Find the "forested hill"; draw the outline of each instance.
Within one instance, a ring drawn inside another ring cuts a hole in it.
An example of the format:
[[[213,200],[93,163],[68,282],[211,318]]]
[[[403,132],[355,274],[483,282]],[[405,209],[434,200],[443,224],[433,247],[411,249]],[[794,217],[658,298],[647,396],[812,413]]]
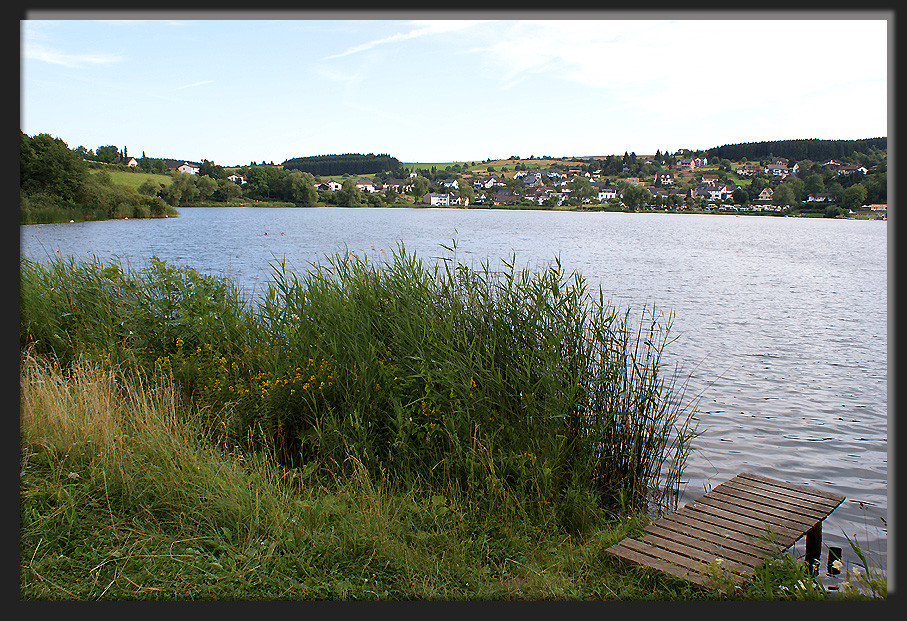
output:
[[[401,162],[395,158],[385,154],[378,155],[370,154],[342,154],[340,155],[324,155],[292,158],[285,161],[282,165],[285,169],[294,169],[320,176],[348,174],[367,174],[398,170],[402,168]]]
[[[710,159],[715,156],[733,161],[741,161],[747,159],[758,159],[769,156],[786,158],[794,161],[809,160],[816,161],[839,158],[846,158],[855,153],[868,153],[873,150],[887,151],[887,137],[853,140],[833,140],[811,139],[784,140],[726,145],[709,149],[705,151]]]

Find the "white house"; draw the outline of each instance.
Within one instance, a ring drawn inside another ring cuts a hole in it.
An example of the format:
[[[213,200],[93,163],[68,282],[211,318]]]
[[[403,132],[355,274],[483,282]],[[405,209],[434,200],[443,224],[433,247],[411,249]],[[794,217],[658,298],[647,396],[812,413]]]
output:
[[[449,202],[452,205],[462,205],[468,207],[470,202],[468,197],[462,196],[458,194],[455,194],[450,197]]]
[[[138,161],[133,157],[129,157],[126,163],[128,167],[137,167],[138,163]]]
[[[434,206],[450,206],[450,197],[448,194],[428,193],[422,197],[422,203]]]
[[[337,191],[342,188],[342,184],[334,180],[330,179],[324,182],[323,182],[317,186],[319,189],[327,191]]]
[[[356,185],[357,188],[370,192],[375,192],[375,187],[371,180],[365,177],[361,177],[357,182]]]
[[[692,189],[696,197],[697,196],[706,196],[711,201],[722,201],[727,199],[731,195],[732,191],[729,186],[723,185],[717,185],[701,184]]]
[[[757,174],[759,171],[759,167],[756,165],[747,163],[742,166],[736,170],[736,174],[740,176],[751,176]]]
[[[194,164],[187,162],[182,162],[184,163],[177,168],[179,172],[191,174],[199,174],[200,167]]]
[[[503,179],[494,175],[491,175],[475,182],[475,187],[482,187],[488,189],[497,184],[503,185],[504,183]]]
[[[597,197],[599,202],[603,202],[609,199],[617,197],[618,193],[617,188],[598,182],[593,182],[592,185],[597,192]]]
[[[233,174],[227,177],[227,179],[233,182],[241,185],[247,182],[245,180],[241,175],[235,174]]]
[[[764,171],[767,174],[777,176],[784,178],[790,173],[790,169],[786,166],[782,164],[770,164],[765,166]]]

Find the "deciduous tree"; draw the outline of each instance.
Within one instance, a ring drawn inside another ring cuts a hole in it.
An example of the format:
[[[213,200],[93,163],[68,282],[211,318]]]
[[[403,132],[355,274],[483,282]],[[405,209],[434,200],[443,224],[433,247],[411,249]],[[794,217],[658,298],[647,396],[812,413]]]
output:
[[[357,206],[361,204],[361,195],[360,190],[356,185],[356,179],[350,178],[343,182],[341,189],[337,193],[337,200],[339,205],[351,207],[352,206]]]
[[[866,188],[860,182],[843,190],[842,206],[846,209],[858,209],[865,204],[865,201],[867,194]]]

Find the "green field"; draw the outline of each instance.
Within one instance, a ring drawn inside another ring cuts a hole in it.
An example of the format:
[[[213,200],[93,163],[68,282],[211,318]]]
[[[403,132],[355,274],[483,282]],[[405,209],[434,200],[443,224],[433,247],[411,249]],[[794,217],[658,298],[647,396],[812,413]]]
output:
[[[114,184],[123,185],[138,188],[146,179],[150,179],[168,187],[173,179],[168,175],[126,171],[108,171]]]

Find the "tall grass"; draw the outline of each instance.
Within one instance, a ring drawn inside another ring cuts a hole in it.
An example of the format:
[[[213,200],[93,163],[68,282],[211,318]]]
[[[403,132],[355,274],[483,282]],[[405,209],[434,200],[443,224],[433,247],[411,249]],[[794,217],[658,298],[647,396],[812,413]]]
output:
[[[148,377],[172,377],[182,396],[200,412],[200,433],[221,446],[271,450],[288,471],[318,476],[369,477],[403,490],[426,488],[477,506],[553,520],[575,532],[587,530],[602,513],[644,510],[670,501],[696,430],[693,404],[684,402],[677,374],[663,370],[660,355],[669,341],[670,322],[650,309],[637,320],[590,293],[580,274],[567,274],[557,260],[543,271],[518,270],[513,257],[502,272],[469,268],[450,258],[429,266],[401,246],[381,264],[350,253],[334,255],[298,276],[276,263],[266,292],[256,300],[247,300],[233,283],[153,259],[143,271],[57,258],[44,265],[22,259],[21,346],[71,366],[84,356],[130,366]]]
[[[318,477],[310,470],[285,469],[268,450],[250,452],[212,444],[206,436],[204,410],[187,403],[169,376],[147,377],[131,366],[111,365],[81,357],[64,367],[26,348],[21,357],[20,599],[40,599],[446,599],[826,599],[829,595],[789,553],[764,565],[750,584],[732,585],[716,570],[716,590],[703,590],[663,574],[633,569],[608,558],[603,549],[638,530],[644,522],[640,516],[603,523],[581,537],[572,537],[557,523],[508,514],[506,509],[477,506],[456,489],[401,488],[371,475],[360,461],[350,457],[347,472]],[[885,578],[856,572],[839,594],[844,599],[885,598]]]
[[[32,599],[478,599],[613,597],[647,594],[628,573],[614,572],[598,561],[600,550],[626,534],[634,522],[619,522],[583,541],[572,541],[551,524],[501,519],[505,514],[472,506],[456,490],[400,489],[370,475],[361,463],[350,457],[348,477],[338,472],[328,478],[283,468],[269,451],[248,452],[214,446],[204,436],[204,416],[181,397],[179,388],[167,377],[148,378],[129,368],[119,368],[82,358],[64,367],[26,349],[21,364],[22,471],[21,476],[21,598]],[[664,580],[650,584],[669,597],[704,596],[688,587]]]

